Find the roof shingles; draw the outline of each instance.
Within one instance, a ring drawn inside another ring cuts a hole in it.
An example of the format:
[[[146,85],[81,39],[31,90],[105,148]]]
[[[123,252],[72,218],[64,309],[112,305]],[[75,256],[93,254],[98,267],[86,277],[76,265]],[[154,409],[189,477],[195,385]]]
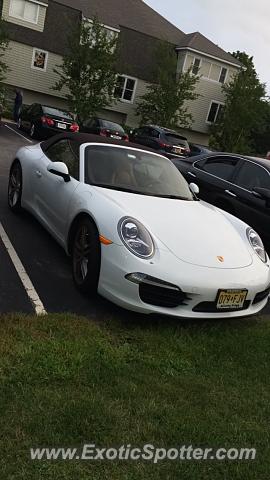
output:
[[[217,45],[203,35],[199,32],[195,32],[183,36],[181,40],[176,47],[182,49],[186,48],[190,48],[198,51],[212,56],[233,64],[240,67],[241,63],[235,58],[230,54],[226,52]]]
[[[60,3],[74,8],[81,11],[85,17],[90,18],[97,16],[100,21],[105,25],[117,28],[121,26],[141,32],[157,38],[166,40],[173,44],[177,45],[185,34],[150,7],[141,0],[101,0],[75,0],[56,0]]]

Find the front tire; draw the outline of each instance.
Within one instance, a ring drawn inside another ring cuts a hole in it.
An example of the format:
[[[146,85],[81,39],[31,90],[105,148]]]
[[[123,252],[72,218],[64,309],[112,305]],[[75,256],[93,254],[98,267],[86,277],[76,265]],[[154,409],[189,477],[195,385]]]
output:
[[[12,166],[10,171],[8,187],[8,204],[11,210],[15,213],[21,212],[22,206],[21,208],[22,186],[22,170],[19,161],[15,161]]]
[[[101,256],[101,250],[98,231],[95,225],[89,218],[86,217],[81,219],[75,227],[72,245],[72,273],[74,282],[78,290],[85,294],[92,296],[96,294],[99,280]]]

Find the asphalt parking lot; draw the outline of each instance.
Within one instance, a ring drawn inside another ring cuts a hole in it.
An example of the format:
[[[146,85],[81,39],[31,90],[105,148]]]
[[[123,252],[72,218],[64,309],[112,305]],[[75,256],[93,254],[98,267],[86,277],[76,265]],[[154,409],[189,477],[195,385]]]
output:
[[[35,219],[25,212],[19,215],[11,213],[7,204],[7,189],[9,169],[17,150],[32,141],[25,135],[19,133],[14,125],[0,126],[0,223],[3,227],[34,287],[44,307],[47,312],[69,312],[99,319],[110,316],[115,313],[122,315],[126,315],[125,311],[99,297],[93,302],[83,296],[75,289],[72,279],[69,259],[61,248],[39,224]],[[19,277],[2,241],[0,239],[0,287],[1,291],[0,300],[0,313],[15,312],[22,312],[27,313],[34,312],[34,308]]]
[[[121,316],[138,317],[135,313],[128,313],[98,296],[94,301],[81,295],[74,287],[71,274],[70,261],[66,254],[35,219],[25,212],[16,216],[10,212],[7,203],[7,189],[9,169],[12,161],[15,157],[16,151],[21,147],[32,142],[27,135],[21,134],[17,131],[16,127],[10,124],[4,124],[0,129],[0,228],[2,226],[17,255],[19,261],[22,265],[46,312],[69,312],[83,315],[100,320],[110,317],[116,313]],[[35,311],[34,305],[31,301],[23,284],[7,251],[7,247],[0,238],[0,313],[17,312],[30,313]],[[270,305],[262,313],[270,313]]]

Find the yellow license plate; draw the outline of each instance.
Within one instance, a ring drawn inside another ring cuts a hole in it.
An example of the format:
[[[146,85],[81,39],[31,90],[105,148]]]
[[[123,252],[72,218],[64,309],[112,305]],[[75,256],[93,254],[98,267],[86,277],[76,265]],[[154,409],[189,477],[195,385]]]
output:
[[[241,290],[232,289],[228,290],[220,290],[218,294],[217,301],[217,309],[239,309],[243,308],[248,292],[247,290]]]

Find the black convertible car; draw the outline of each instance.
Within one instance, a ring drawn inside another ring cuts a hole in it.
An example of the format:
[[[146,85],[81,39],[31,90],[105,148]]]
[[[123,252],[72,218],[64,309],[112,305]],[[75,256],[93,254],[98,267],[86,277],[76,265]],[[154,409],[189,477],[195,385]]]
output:
[[[189,183],[196,183],[200,189],[200,198],[225,210],[246,222],[254,228],[261,236],[265,244],[266,248],[270,251],[270,161],[259,158],[245,157],[240,155],[216,152],[200,155],[192,158],[180,159],[173,159],[173,162]]]

